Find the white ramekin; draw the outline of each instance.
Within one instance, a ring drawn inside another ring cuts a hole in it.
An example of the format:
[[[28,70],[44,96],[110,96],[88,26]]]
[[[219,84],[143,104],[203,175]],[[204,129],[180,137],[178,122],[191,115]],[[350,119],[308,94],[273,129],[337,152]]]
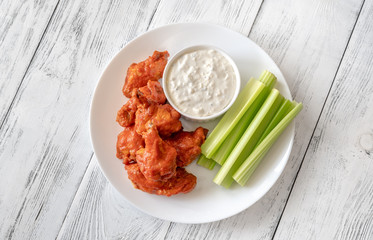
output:
[[[163,74],[162,85],[165,94],[169,104],[176,110],[185,118],[193,121],[202,122],[206,122],[217,118],[224,114],[232,105],[235,101],[239,93],[240,89],[241,82],[239,70],[238,70],[237,66],[231,57],[226,53],[220,49],[216,47],[208,45],[197,45],[195,46],[188,47],[181,50],[171,57],[166,66]],[[171,68],[170,67],[174,62],[176,60],[181,56],[187,53],[197,50],[201,50],[202,49],[213,49],[217,51],[223,55],[228,61],[231,65],[235,73],[236,78],[235,81],[235,88],[233,96],[229,103],[225,108],[218,112],[214,114],[207,116],[194,116],[186,113],[182,111],[175,105],[170,96],[169,91],[167,84],[169,72]]]

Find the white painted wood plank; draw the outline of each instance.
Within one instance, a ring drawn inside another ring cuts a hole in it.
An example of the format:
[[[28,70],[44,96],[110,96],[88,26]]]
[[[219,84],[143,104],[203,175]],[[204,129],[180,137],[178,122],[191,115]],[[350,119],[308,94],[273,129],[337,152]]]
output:
[[[298,177],[274,239],[373,239],[373,115],[373,21],[372,17],[373,7],[373,1],[365,1],[364,5],[329,96]]]
[[[0,132],[0,217],[0,239],[51,239],[56,237],[82,179],[92,155],[88,132],[88,114],[91,96],[99,76],[105,65],[124,44],[146,30],[158,1],[97,1],[61,1],[53,16],[49,26],[30,66],[9,115],[5,120],[4,126]]]
[[[37,47],[48,24],[49,20],[58,1],[57,0],[49,1],[24,1],[2,0],[0,3],[0,126],[2,124],[13,98],[17,91],[18,87],[22,80]]]
[[[97,163],[97,159],[94,157],[87,170],[87,172],[77,193],[65,222],[61,229],[58,239],[144,239],[162,239],[166,233],[170,222],[163,221],[150,216],[138,210],[123,199],[122,195],[113,188],[102,173]]]
[[[255,0],[245,1],[243,0],[227,1],[218,0],[220,1],[203,0],[191,1],[184,0],[182,1],[161,1],[157,11],[155,13],[153,20],[150,25],[150,28],[154,28],[160,26],[168,24],[184,22],[203,22],[217,24],[221,25],[246,35],[249,33],[262,2],[262,0]]]
[[[296,120],[296,135],[292,153],[283,174],[272,189],[256,204],[237,216],[212,224],[196,225],[171,224],[166,239],[186,239],[192,235],[198,239],[271,239],[275,231],[293,183],[326,98],[359,12],[362,1],[347,1],[341,3],[334,1],[315,1],[265,0],[262,6],[249,37],[265,49],[279,66],[288,82],[294,98],[303,102],[305,107]]]

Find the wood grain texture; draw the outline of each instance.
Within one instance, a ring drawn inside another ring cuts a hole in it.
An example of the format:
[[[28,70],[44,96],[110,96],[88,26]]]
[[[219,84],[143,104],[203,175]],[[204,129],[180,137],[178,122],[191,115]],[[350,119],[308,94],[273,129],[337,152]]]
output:
[[[272,188],[262,199],[245,211],[238,215],[222,221],[203,225],[185,225],[172,223],[166,239],[187,239],[192,232],[199,239],[272,239],[289,195],[319,116],[322,111],[322,107],[332,83],[360,10],[361,2],[349,1],[341,4],[331,1],[313,1],[268,0],[264,1],[249,37],[268,52],[283,72],[295,100],[304,102],[304,108],[296,120],[296,134],[291,156],[283,173],[277,182]]]
[[[59,0],[47,1],[24,1],[2,0],[0,3],[0,127],[1,127],[10,106],[19,86],[23,79],[30,62],[36,50],[56,6]]]
[[[371,16],[373,5],[373,1],[365,1],[364,5],[332,88],[303,164],[278,229],[275,239],[373,239],[373,100],[373,20]]]
[[[245,35],[248,35],[263,0],[254,0],[246,1],[242,0],[226,1],[219,0],[219,1],[204,0],[190,1],[185,0],[179,1],[166,1],[162,0],[159,5],[149,28],[153,28],[168,24],[184,22],[203,22],[217,24],[224,26],[241,33]]]
[[[152,239],[162,239],[166,233],[170,222],[163,221],[150,216],[138,210],[128,203],[123,198],[108,182],[102,173],[98,165],[97,160],[94,158],[90,165],[74,200],[69,213],[66,218],[65,223],[61,229],[58,239]]]
[[[104,66],[110,59],[124,44],[147,28],[157,1],[135,1],[131,2],[109,1],[96,1],[61,1],[52,18],[47,31],[29,67],[10,112],[0,132],[0,206],[0,239],[50,239],[56,237],[82,179],[92,155],[87,126],[90,101],[95,85]]]

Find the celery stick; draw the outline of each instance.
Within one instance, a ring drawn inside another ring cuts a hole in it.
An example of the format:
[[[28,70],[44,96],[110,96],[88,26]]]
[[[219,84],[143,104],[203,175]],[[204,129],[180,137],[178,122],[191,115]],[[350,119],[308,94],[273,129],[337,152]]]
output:
[[[269,89],[272,89],[276,83],[277,78],[272,73],[267,70],[265,70],[265,72],[264,70],[259,78],[259,81],[263,82]]]
[[[294,103],[287,99],[285,99],[285,100],[267,127],[257,144],[257,145],[261,143],[264,138],[268,135],[279,122],[290,112],[295,105]]]
[[[266,100],[261,107],[255,117],[238,142],[227,159],[218,172],[213,181],[217,184],[228,188],[233,181],[232,176],[240,166],[244,160],[248,157],[273,117],[282,103],[284,98],[277,89],[272,89],[269,95]]]
[[[214,129],[211,133],[207,138],[204,144],[201,146],[202,152],[207,158],[211,158],[231,131],[254,101],[258,97],[260,93],[266,87],[263,83],[258,81],[254,79],[251,79],[241,92],[237,98],[235,102],[222,118]]]
[[[210,170],[212,170],[214,167],[216,163],[214,160],[207,158],[203,155],[201,154],[200,158],[198,159],[197,164],[206,168]]]
[[[237,124],[229,134],[221,145],[215,153],[213,154],[212,159],[216,161],[218,164],[223,165],[225,161],[239,140],[243,133],[247,128],[251,122],[258,110],[266,99],[271,90],[275,84],[277,79],[273,74],[267,71],[263,71],[260,77],[259,81],[263,82],[267,86],[260,94],[254,102],[245,113],[242,117]]]
[[[225,188],[229,188],[232,184],[234,181],[233,177],[231,176],[233,175],[227,175],[229,176],[225,177],[219,185],[225,187]]]
[[[228,137],[228,134],[232,131],[234,127],[242,117],[243,115],[248,109],[264,88],[264,86],[253,79],[250,79],[248,83],[241,92],[235,102],[232,106],[223,117],[202,146],[202,152],[206,157],[211,158],[218,149],[222,144],[224,140]],[[276,83],[276,78],[273,74],[266,70],[260,75],[259,81],[269,88],[271,89]]]
[[[243,116],[224,141],[219,148],[212,157],[218,164],[223,165],[225,161],[239,140],[242,135],[249,125],[257,112],[265,100],[269,93],[268,89],[264,89],[260,94],[254,102],[245,113]]]
[[[278,138],[285,129],[301,110],[303,106],[302,103],[298,103],[277,125],[263,140],[254,150],[250,155],[238,169],[234,174],[233,177],[236,182],[243,186],[247,183],[248,180],[259,164],[262,158],[263,158],[270,148]]]

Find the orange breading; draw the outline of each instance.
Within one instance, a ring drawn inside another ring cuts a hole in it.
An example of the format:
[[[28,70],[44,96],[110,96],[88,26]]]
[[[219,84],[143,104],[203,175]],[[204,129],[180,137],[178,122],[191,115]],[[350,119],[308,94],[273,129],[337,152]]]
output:
[[[182,128],[182,124],[179,120],[181,116],[175,109],[173,109],[171,105],[167,104],[162,105],[156,104],[152,104],[147,107],[139,107],[136,113],[135,128],[138,133],[141,134],[145,133],[150,127],[155,126],[162,137],[166,137],[171,135],[173,133],[180,131]]]
[[[187,193],[191,191],[195,188],[197,180],[195,176],[189,173],[183,168],[176,168],[176,174],[166,182],[158,181],[153,181],[146,179],[140,170],[138,164],[131,164],[124,167],[127,171],[128,177],[131,181],[133,183],[134,187],[141,190],[152,194],[170,196],[181,193]]]
[[[169,138],[164,140],[176,149],[177,153],[177,167],[184,167],[188,165],[195,159],[196,159],[201,152],[201,145],[204,143],[206,136],[208,130],[201,127],[198,127],[194,132],[190,132],[180,131],[174,134]]]
[[[144,147],[145,145],[144,141],[141,135],[137,134],[135,130],[134,125],[130,127],[125,127],[123,131],[118,135],[117,142],[117,155],[116,153],[117,158],[122,159],[124,164],[127,164],[132,163],[136,161],[136,152],[140,149]]]
[[[168,60],[169,54],[167,51],[162,52],[154,51],[153,55],[149,57],[144,61],[138,63],[134,63],[130,65],[127,71],[126,80],[125,78],[125,83],[122,90],[124,95],[129,98],[131,97],[131,93],[133,89],[136,89],[145,86],[150,81],[158,81],[163,76],[163,72]]]
[[[176,159],[177,153],[175,149],[167,143],[162,140],[159,135],[155,127],[153,125],[143,136],[145,140],[145,147],[137,151],[136,156],[136,160],[142,173],[143,173],[146,179],[154,181],[164,181],[174,176],[176,169]]]

